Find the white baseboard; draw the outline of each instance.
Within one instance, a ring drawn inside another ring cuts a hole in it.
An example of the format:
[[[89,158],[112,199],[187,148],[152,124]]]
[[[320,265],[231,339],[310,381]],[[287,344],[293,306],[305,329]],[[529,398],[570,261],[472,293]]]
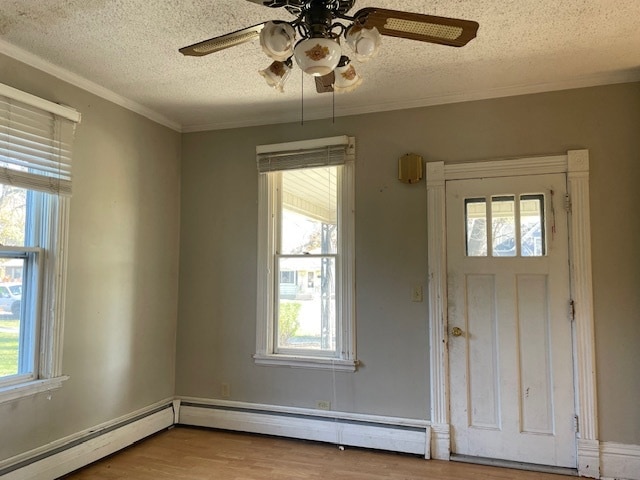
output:
[[[431,457],[435,459],[448,461],[450,458],[450,424],[434,424],[431,426],[432,434],[431,446],[432,445]]]
[[[9,459],[0,462],[0,476],[4,480],[53,480],[101,459],[153,434],[177,424],[215,428],[332,443],[337,445],[369,448],[422,455],[427,459],[431,457],[431,437],[442,446],[434,445],[435,450],[444,458],[444,441],[448,432],[423,420],[243,403],[192,398],[178,400],[168,399],[127,415]],[[603,480],[640,480],[640,446],[606,442],[579,442],[578,448],[583,454],[582,475],[598,478],[598,466]]]
[[[179,423],[183,425],[206,427],[286,437],[331,443],[342,446],[352,446],[415,454],[430,458],[430,427],[427,421],[373,416],[307,409],[275,407],[234,402],[215,402],[199,399],[182,399],[179,412]]]
[[[598,440],[588,440],[578,439],[577,444],[577,467],[579,476],[600,479],[600,444]]]
[[[611,480],[640,480],[640,445],[629,445],[610,442],[601,442],[601,465],[602,479]]]
[[[107,423],[65,438],[43,447],[0,462],[0,476],[4,480],[53,480],[116,452],[144,438],[169,427],[174,424],[174,405],[169,401],[154,405]]]

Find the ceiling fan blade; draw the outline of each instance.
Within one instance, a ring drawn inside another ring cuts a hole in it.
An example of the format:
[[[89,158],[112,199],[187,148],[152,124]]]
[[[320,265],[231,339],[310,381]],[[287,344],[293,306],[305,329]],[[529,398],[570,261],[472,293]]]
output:
[[[400,11],[369,7],[358,11],[354,16],[362,25],[369,28],[376,27],[380,34],[384,35],[410,39],[456,47],[460,47],[465,45],[476,36],[479,24],[474,21],[420,14]]]
[[[196,43],[186,47],[180,48],[178,52],[188,56],[203,56],[250,41],[258,37],[266,22],[252,26],[227,34]]]
[[[316,89],[317,93],[326,93],[334,91],[333,85],[335,80],[335,74],[332,70],[332,72],[326,75],[322,76],[315,76]]]

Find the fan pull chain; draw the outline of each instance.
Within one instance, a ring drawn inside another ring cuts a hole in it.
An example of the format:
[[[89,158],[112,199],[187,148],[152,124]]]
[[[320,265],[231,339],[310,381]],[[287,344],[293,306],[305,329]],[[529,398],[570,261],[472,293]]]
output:
[[[304,124],[304,73],[301,69],[301,126],[305,125]]]
[[[335,124],[335,88],[332,88],[332,124]],[[334,83],[335,85],[335,80]]]

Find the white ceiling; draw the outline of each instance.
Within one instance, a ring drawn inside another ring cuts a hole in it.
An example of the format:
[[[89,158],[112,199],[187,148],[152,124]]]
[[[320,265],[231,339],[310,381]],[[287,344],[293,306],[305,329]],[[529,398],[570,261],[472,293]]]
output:
[[[177,52],[180,47],[272,19],[292,20],[292,16],[284,9],[273,9],[242,0],[0,0],[0,51],[78,85],[177,130],[190,131],[301,120],[302,75],[296,67],[282,94],[268,87],[257,71],[270,64],[257,40],[203,57],[186,57]],[[640,0],[403,0],[359,0],[353,11],[372,6],[479,21],[478,37],[461,49],[384,36],[381,54],[366,64],[355,64],[365,83],[356,91],[335,96],[336,116],[577,87],[640,80]],[[332,94],[316,94],[312,78],[304,78],[304,116],[306,120],[332,116]]]

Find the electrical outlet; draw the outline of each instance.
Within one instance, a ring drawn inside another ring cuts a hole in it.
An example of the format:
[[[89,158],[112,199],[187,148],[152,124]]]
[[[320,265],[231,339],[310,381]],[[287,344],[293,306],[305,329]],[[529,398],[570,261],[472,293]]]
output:
[[[317,404],[317,408],[321,410],[331,410],[331,402],[329,401],[318,401]]]
[[[230,387],[229,383],[221,383],[220,390],[222,399],[223,398],[230,398]]]
[[[422,302],[423,300],[423,290],[421,285],[418,285],[413,287],[412,292],[412,301],[415,302]]]

